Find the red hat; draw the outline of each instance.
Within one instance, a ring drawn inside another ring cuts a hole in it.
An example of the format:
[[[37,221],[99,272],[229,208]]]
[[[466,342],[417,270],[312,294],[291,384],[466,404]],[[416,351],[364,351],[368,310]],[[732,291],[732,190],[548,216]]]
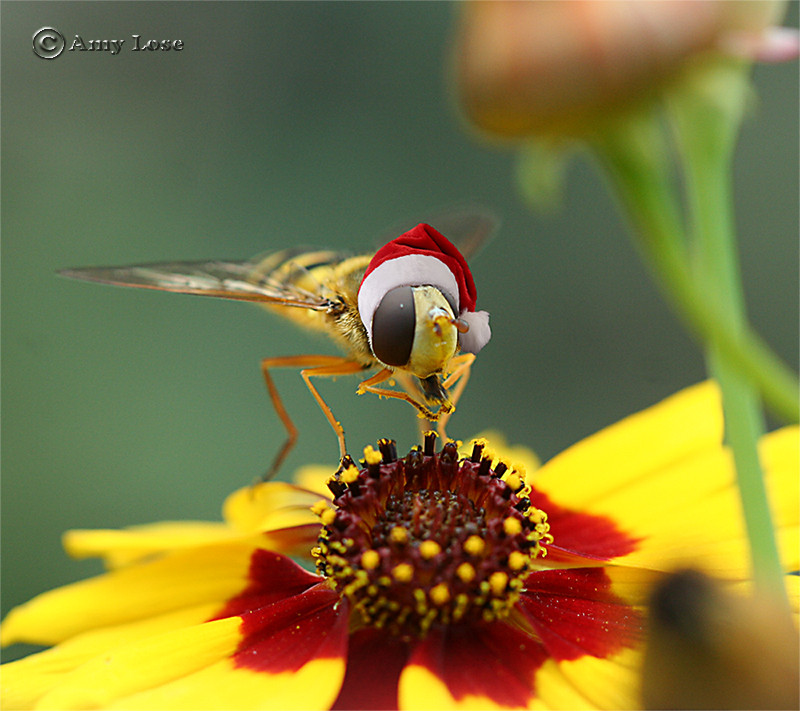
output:
[[[477,353],[489,339],[491,334],[488,324],[488,312],[475,312],[477,293],[471,273],[465,259],[454,245],[430,225],[422,223],[385,245],[374,255],[367,268],[358,291],[358,302],[360,315],[371,339],[372,319],[376,309],[387,292],[399,286],[414,286],[431,285],[437,287],[453,305],[455,313],[469,325],[469,332],[460,335],[461,350]]]

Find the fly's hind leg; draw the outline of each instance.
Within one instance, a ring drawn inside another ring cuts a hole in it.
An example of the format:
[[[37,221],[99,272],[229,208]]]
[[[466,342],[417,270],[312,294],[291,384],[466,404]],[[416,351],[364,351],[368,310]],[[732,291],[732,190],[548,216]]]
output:
[[[262,360],[261,365],[263,377],[274,409],[287,431],[287,438],[274,459],[269,469],[263,477],[263,481],[267,481],[273,477],[297,441],[298,431],[285,408],[270,373],[270,369],[282,367],[301,367],[300,373],[306,385],[332,427],[336,434],[340,451],[340,457],[344,457],[346,450],[343,427],[312,383],[310,377],[332,377],[360,372],[364,369],[360,363],[343,357],[322,355],[299,355],[268,358]]]

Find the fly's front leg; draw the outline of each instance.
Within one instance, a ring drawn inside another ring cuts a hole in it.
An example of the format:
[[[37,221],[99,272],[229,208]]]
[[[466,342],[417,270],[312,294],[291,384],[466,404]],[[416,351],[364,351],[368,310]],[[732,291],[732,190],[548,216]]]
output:
[[[287,438],[263,478],[264,482],[271,479],[279,469],[288,454],[296,443],[298,431],[285,408],[270,373],[270,368],[285,367],[301,367],[301,375],[306,385],[322,410],[337,435],[341,458],[345,455],[346,449],[343,427],[333,414],[330,408],[309,379],[316,376],[332,377],[360,372],[365,368],[359,363],[343,357],[320,355],[299,355],[268,358],[261,360],[262,372],[274,409],[287,431]]]
[[[443,416],[445,412],[450,412],[454,406],[446,397],[446,392],[442,390],[442,395],[446,399],[440,401],[439,409],[435,412],[427,407],[424,411],[419,408],[419,416],[417,419],[417,427],[420,440],[424,437],[424,433],[434,428],[436,422]],[[422,394],[419,386],[415,377],[401,371],[396,371],[394,374],[395,379],[412,400],[416,400],[416,396]]]
[[[407,392],[403,392],[377,387],[375,386],[393,377],[397,376],[402,385],[402,373],[389,368],[385,368],[380,371],[366,380],[359,384],[357,392],[361,394],[368,392],[385,397],[399,399],[409,403],[417,409],[421,417],[428,419],[436,419],[438,415]]]
[[[426,381],[421,383],[423,390],[430,389],[430,396],[441,402],[437,412],[430,416],[426,416],[426,421],[419,423],[420,436],[426,431],[436,427],[437,432],[444,442],[447,438],[445,429],[450,418],[454,412],[467,384],[472,364],[475,358],[474,354],[462,354],[451,359],[442,381],[437,378],[431,384]],[[420,391],[413,379],[406,374],[402,374],[398,379],[406,392]]]
[[[475,359],[475,354],[467,353],[455,357],[451,359],[448,369],[448,373],[443,383],[443,387],[448,390],[455,385],[450,400],[452,408],[445,412],[441,413],[437,425],[437,431],[443,442],[447,440],[445,429],[465,389],[469,379],[471,371],[471,366]]]

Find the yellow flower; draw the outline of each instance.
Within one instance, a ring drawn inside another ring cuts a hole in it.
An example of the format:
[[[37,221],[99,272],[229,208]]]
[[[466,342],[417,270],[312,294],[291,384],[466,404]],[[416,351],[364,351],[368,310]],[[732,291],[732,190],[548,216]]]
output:
[[[164,524],[118,532],[72,532],[66,542],[72,553],[102,555],[114,569],[107,573],[42,595],[12,611],[2,626],[2,642],[29,641],[54,648],[4,666],[2,676],[3,708],[254,708],[619,708],[636,706],[644,602],[652,584],[673,568],[691,564],[736,587],[749,578],[748,555],[729,452],[722,446],[722,418],[716,385],[705,382],[581,442],[537,469],[531,455],[518,449],[509,457],[496,442],[497,459],[487,457],[488,443],[480,439],[459,453],[452,442],[437,451],[433,435],[400,459],[391,440],[379,441],[380,457],[370,455],[354,477],[346,461],[322,498],[311,470],[303,474],[304,487],[272,483],[234,493],[225,504],[225,524]],[[761,446],[786,570],[798,569],[798,430],[789,427],[767,436]],[[301,550],[313,538],[317,574],[309,572],[284,555]]]
[[[721,0],[662,1],[616,0],[589,0],[528,2],[492,0],[464,3],[455,45],[454,65],[457,94],[470,121],[488,133],[508,138],[533,134],[582,135],[618,108],[650,96],[699,57],[714,50],[775,61],[797,55],[797,36],[767,31],[780,13],[783,3]]]

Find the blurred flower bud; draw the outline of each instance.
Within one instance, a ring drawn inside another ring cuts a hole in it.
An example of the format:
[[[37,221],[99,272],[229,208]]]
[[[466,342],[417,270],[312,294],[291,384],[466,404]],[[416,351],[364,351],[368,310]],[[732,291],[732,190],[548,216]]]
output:
[[[797,33],[775,33],[766,31],[780,18],[782,2],[750,2],[746,0],[691,0],[687,1],[593,0],[519,2],[512,0],[492,0],[464,3],[455,46],[454,66],[458,97],[468,118],[483,131],[509,139],[534,134],[583,135],[600,119],[617,108],[652,95],[665,82],[676,76],[691,59],[713,50],[756,58],[777,60],[797,56]]]
[[[798,651],[798,631],[785,624],[785,617],[767,601],[750,597],[735,597],[724,592],[712,580],[696,571],[681,571],[667,578],[653,593],[650,608],[650,626],[644,660],[642,692],[644,707],[650,709],[797,709],[799,704]]]

